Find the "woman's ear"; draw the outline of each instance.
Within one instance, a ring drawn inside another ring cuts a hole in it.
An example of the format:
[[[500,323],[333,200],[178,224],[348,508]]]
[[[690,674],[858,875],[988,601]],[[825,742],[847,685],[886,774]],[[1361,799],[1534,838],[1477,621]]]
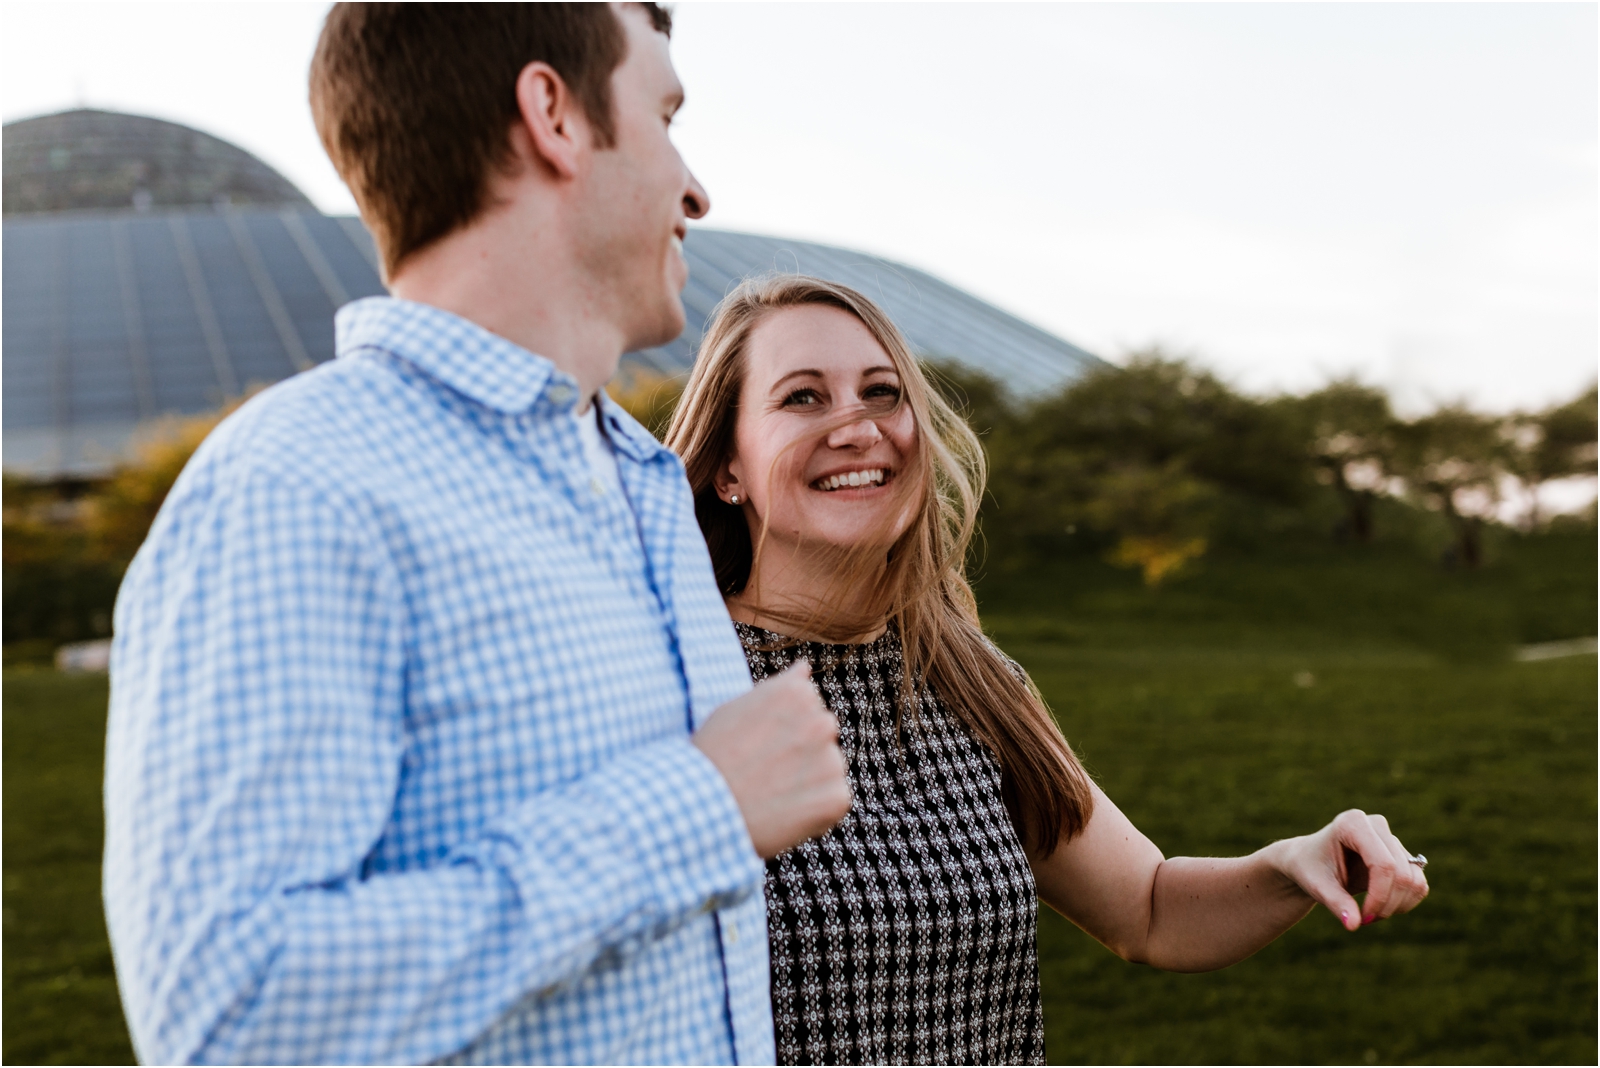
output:
[[[714,487],[720,499],[730,503],[743,503],[747,498],[738,475],[739,464],[736,458],[729,456],[720,466],[712,481]],[[732,501],[735,494],[741,499],[737,502]]]

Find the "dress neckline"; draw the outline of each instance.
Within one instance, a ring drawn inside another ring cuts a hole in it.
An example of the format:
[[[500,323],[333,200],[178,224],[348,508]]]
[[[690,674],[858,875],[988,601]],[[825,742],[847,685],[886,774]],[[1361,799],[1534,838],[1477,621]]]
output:
[[[734,626],[742,635],[749,634],[763,644],[774,644],[783,647],[814,646],[843,653],[867,651],[882,645],[893,644],[896,637],[896,628],[892,622],[887,624],[883,632],[869,641],[854,643],[831,642],[814,639],[804,639],[785,634],[757,625],[734,620]]]

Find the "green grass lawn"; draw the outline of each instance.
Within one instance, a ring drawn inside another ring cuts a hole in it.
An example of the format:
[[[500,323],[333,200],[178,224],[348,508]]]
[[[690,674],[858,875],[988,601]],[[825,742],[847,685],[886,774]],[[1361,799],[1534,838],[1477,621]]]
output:
[[[1506,646],[1595,632],[1595,540],[1591,536],[1508,541],[1496,566],[1473,575],[1445,574],[1407,551],[1367,548],[1212,561],[1172,587],[1151,593],[1126,574],[1084,559],[991,579],[983,591],[986,621],[998,638],[1033,674],[1075,746],[1106,791],[1168,855],[1233,855],[1318,827],[1347,806],[1385,814],[1407,845],[1428,855],[1432,896],[1415,913],[1348,934],[1321,909],[1257,957],[1215,974],[1171,975],[1125,964],[1048,909],[1040,922],[1040,953],[1049,1056],[1057,1063],[1594,1063],[1596,1056],[1596,662],[1593,656],[1529,663],[1510,662]]]
[[[1596,1058],[1596,662],[1593,656],[1513,664],[1508,646],[1595,633],[1595,539],[1592,532],[1534,539],[1506,538],[1483,573],[1450,575],[1404,547],[1291,549],[1212,560],[1158,592],[1086,556],[987,578],[980,591],[991,631],[1033,674],[1106,791],[1169,854],[1234,854],[1319,826],[1345,806],[1385,813],[1410,846],[1429,855],[1433,896],[1414,914],[1348,934],[1320,913],[1251,960],[1214,975],[1171,976],[1124,964],[1052,913],[1041,919],[1040,952],[1049,1052],[1055,1062],[1491,1062],[1593,1063]],[[99,906],[100,792],[105,680],[14,669],[4,675],[4,1061],[87,1064],[129,1059]]]
[[[73,1064],[132,1063],[132,1051],[123,1021],[103,919],[99,878],[103,819],[100,791],[107,689],[104,676],[64,676],[48,670],[10,669],[4,675],[3,1049],[0,1056],[6,1063]]]
[[[1441,665],[1416,656],[1344,653],[1090,652],[1031,646],[1018,651],[1052,700],[1101,785],[1169,855],[1232,855],[1320,826],[1345,806],[1383,813],[1408,845],[1429,855],[1432,896],[1416,913],[1348,934],[1321,909],[1260,955],[1223,972],[1197,976],[1166,975],[1123,963],[1052,913],[1041,923],[1041,956],[1049,1053],[1054,1061],[1113,1063],[1410,1062],[1593,1063],[1595,1058],[1595,658],[1529,664]],[[1294,676],[1309,670],[1316,681],[1297,686]]]

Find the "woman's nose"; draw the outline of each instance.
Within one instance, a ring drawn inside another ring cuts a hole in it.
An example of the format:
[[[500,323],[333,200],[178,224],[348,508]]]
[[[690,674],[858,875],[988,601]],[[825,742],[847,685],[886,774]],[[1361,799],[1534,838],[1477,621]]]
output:
[[[873,419],[863,417],[834,430],[828,437],[828,446],[836,448],[867,448],[882,440],[883,434]]]

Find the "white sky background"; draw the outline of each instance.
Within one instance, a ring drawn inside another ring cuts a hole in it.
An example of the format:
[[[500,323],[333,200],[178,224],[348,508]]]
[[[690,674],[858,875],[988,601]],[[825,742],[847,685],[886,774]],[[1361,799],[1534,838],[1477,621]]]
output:
[[[690,96],[676,140],[714,199],[707,224],[841,244],[921,266],[1110,359],[1152,343],[1192,356],[1244,388],[1303,390],[1346,372],[1389,387],[1405,411],[1459,399],[1496,411],[1568,398],[1595,378],[1600,331],[1600,6],[1572,5],[682,5],[676,6],[675,59]],[[317,143],[305,101],[305,73],[325,4],[4,4],[0,10],[0,112],[6,121],[82,103],[180,120],[236,142],[277,167],[330,213],[354,209]]]

